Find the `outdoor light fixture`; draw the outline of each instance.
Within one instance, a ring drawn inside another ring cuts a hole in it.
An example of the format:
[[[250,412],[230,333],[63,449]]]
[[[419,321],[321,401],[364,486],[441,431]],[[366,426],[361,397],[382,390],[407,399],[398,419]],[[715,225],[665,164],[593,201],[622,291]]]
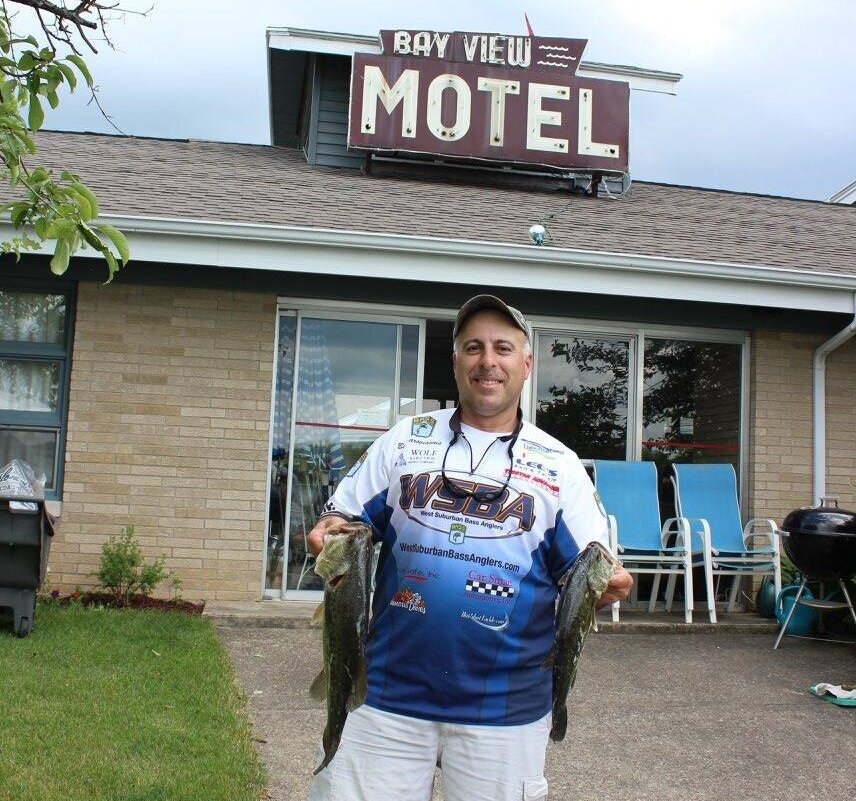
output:
[[[539,246],[544,244],[545,239],[552,239],[546,227],[540,223],[536,223],[529,227],[528,234],[529,238],[532,243]]]

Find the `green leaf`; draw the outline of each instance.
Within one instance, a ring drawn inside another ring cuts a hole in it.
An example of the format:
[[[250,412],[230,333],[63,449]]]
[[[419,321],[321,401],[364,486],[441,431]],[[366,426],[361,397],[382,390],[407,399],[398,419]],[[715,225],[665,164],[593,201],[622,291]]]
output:
[[[113,254],[108,250],[104,251],[104,256],[106,260],[108,265],[108,269],[109,273],[107,283],[112,281],[115,273],[120,269]]]
[[[98,226],[98,230],[110,240],[116,249],[122,262],[123,266],[127,264],[130,259],[129,247],[125,236],[117,229],[110,225],[102,224]]]
[[[85,62],[81,57],[75,54],[71,54],[65,58],[76,66],[89,87],[92,87],[93,83],[92,77]]]
[[[99,213],[99,205],[96,195],[86,186],[77,180],[76,175],[69,178],[64,177],[69,173],[63,173],[63,180],[72,180],[71,188],[80,195],[84,196],[87,200],[91,208],[91,213],[90,218],[96,217]]]
[[[30,204],[24,201],[13,203],[10,214],[11,222],[16,228],[22,225],[25,217],[30,209]]]
[[[95,249],[105,254],[109,252],[106,246],[90,227],[81,221],[76,227],[87,243]]]
[[[69,241],[64,238],[57,239],[54,255],[50,262],[50,269],[56,275],[61,275],[65,273],[68,267],[70,258]]]
[[[33,131],[38,131],[43,123],[44,121],[44,112],[40,102],[36,94],[32,94],[30,98],[30,104],[28,118],[28,127]]]
[[[92,208],[88,198],[83,194],[79,193],[72,187],[66,187],[63,191],[68,200],[75,204],[82,220],[87,221],[93,218]]]
[[[58,62],[54,65],[62,74],[69,85],[71,91],[75,90],[77,83],[77,79],[72,69],[62,62]]]
[[[52,109],[56,109],[59,104],[59,99],[56,91],[49,90],[47,93],[47,98],[50,105]]]
[[[23,72],[27,72],[33,69],[35,65],[35,54],[31,51],[25,51],[20,57],[18,61],[18,68]]]

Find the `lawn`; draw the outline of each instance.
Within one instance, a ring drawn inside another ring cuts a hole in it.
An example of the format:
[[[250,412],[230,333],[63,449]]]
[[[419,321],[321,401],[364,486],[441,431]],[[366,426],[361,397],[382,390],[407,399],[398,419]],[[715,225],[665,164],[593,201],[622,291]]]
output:
[[[249,723],[230,663],[207,619],[172,613],[65,607],[50,604],[37,607],[35,631],[25,639],[14,638],[9,625],[0,628],[0,801],[259,801],[265,785],[264,770],[252,746]]]

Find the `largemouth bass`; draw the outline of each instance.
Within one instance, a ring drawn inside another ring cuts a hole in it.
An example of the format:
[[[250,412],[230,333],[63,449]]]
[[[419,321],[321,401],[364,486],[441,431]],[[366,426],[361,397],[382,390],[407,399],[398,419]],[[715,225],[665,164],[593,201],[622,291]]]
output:
[[[316,559],[315,572],[325,580],[324,598],[313,619],[316,625],[323,620],[322,646],[323,668],[310,687],[311,696],[319,701],[327,699],[327,719],[322,739],[324,758],[313,774],[318,773],[329,764],[337,750],[347,715],[363,703],[367,695],[366,668],[364,650],[370,612],[371,571],[373,550],[370,529],[361,523],[349,524],[326,538],[323,549]]]
[[[542,665],[545,668],[553,667],[553,693],[551,739],[559,742],[565,737],[567,726],[567,696],[575,682],[578,664],[585,640],[590,630],[596,628],[595,605],[611,578],[616,561],[609,551],[599,543],[593,541],[581,552],[573,566],[563,579],[556,613],[554,646]]]

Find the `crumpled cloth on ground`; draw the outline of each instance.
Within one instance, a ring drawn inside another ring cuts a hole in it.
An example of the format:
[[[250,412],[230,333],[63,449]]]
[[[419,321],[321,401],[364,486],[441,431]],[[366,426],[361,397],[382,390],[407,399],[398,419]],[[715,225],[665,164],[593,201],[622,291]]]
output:
[[[829,683],[819,683],[810,687],[809,691],[816,696],[824,700],[843,706],[856,706],[856,686],[848,685],[836,685]]]

